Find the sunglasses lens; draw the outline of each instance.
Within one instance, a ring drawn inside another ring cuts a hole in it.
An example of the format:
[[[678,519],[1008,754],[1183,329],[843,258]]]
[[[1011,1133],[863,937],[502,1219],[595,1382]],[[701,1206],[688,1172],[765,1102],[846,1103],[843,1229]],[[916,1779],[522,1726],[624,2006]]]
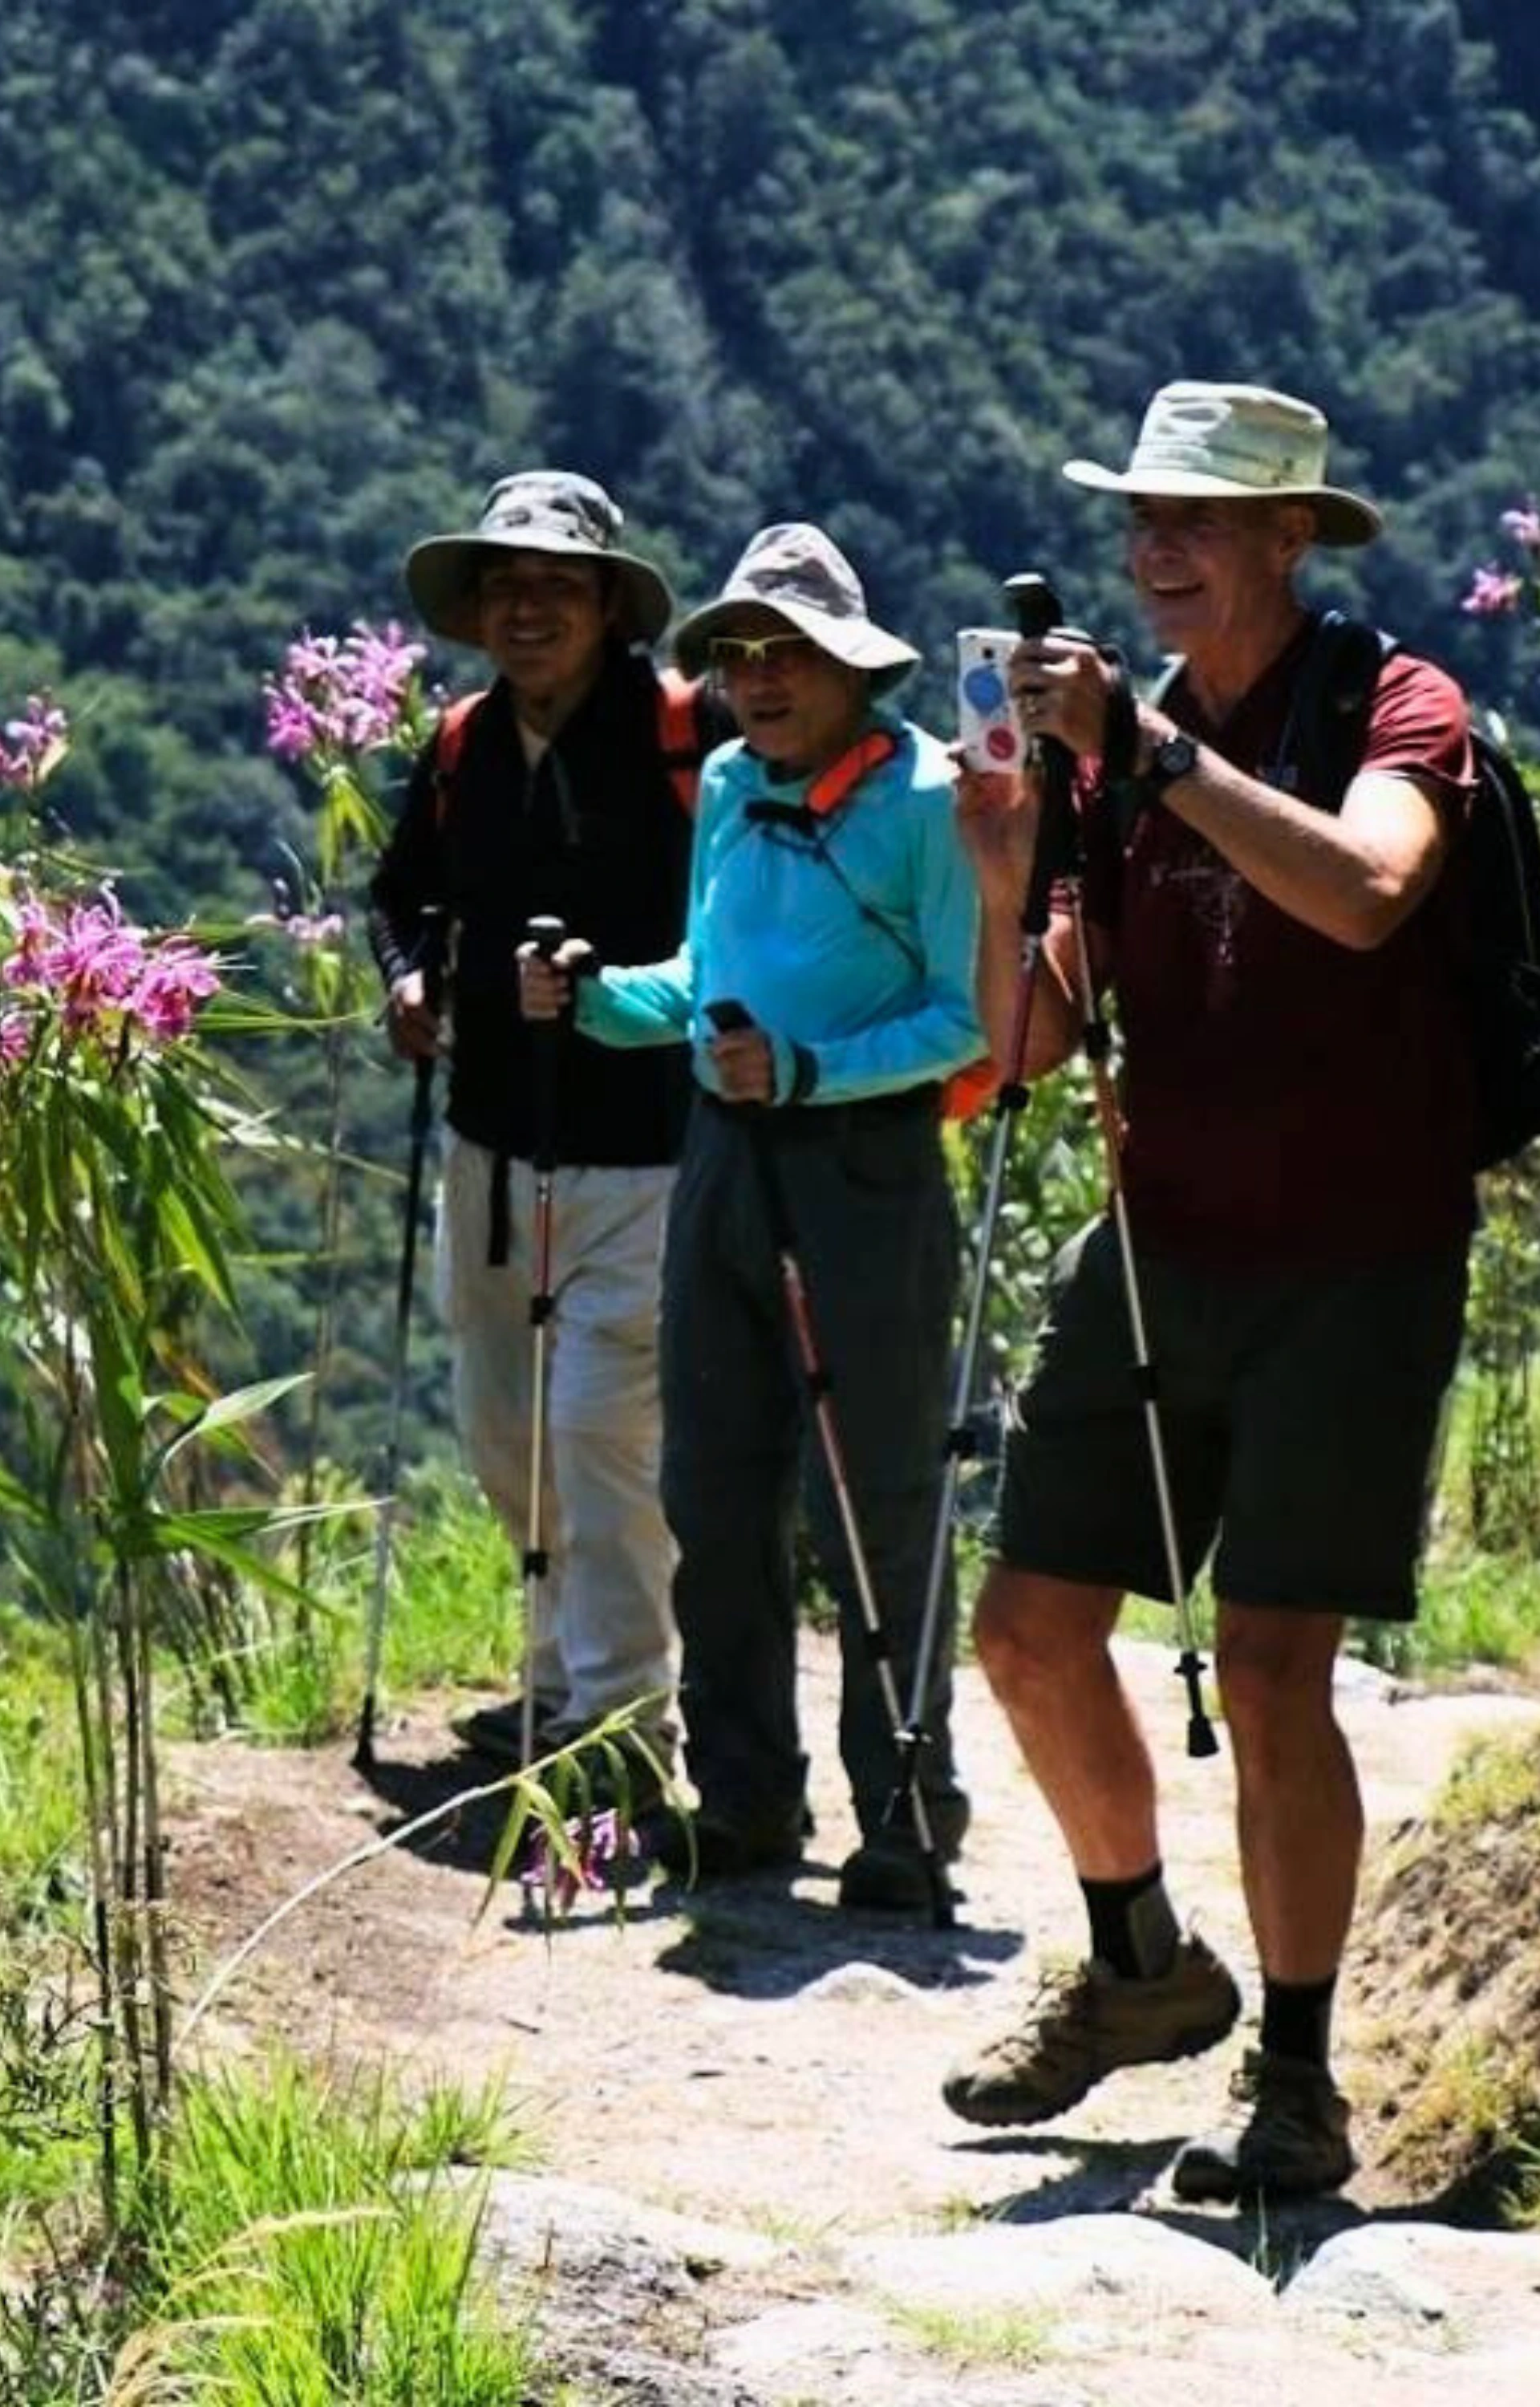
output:
[[[775,634],[758,637],[722,635],[712,638],[707,648],[713,664],[724,668],[770,663],[787,663],[813,649],[811,639],[798,634]]]

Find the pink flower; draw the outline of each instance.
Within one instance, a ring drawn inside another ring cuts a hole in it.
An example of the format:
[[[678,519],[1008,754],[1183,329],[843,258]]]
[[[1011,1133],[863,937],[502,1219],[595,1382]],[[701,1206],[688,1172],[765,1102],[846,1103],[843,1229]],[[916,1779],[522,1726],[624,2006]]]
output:
[[[62,1002],[64,1025],[75,1030],[97,1023],[106,1012],[122,1008],[143,969],[146,956],[142,932],[123,922],[115,898],[109,895],[105,904],[72,908],[61,933],[43,957],[44,983],[53,988]]]
[[[1474,571],[1472,586],[1461,604],[1463,612],[1474,615],[1502,615],[1516,608],[1523,590],[1523,580],[1518,574],[1500,571],[1494,564],[1490,563]]]
[[[147,960],[124,1007],[156,1043],[174,1041],[189,1033],[198,1004],[218,990],[221,982],[213,960],[185,940],[174,938]]]
[[[571,1819],[564,1825],[566,1836],[575,1852],[575,1864],[558,1857],[544,1830],[538,1834],[518,1876],[522,1886],[531,1891],[543,1891],[558,1913],[566,1913],[582,1891],[601,1891],[612,1885],[612,1867],[640,1852],[635,1833],[628,1824],[623,1830],[615,1808],[606,1808],[592,1816]]]
[[[31,901],[21,904],[18,916],[18,939],[14,950],[0,968],[0,980],[10,987],[34,986],[43,981],[46,954],[54,935],[53,924],[41,905]]]
[[[1540,512],[1532,497],[1528,506],[1522,509],[1512,509],[1503,513],[1500,521],[1505,533],[1526,550],[1540,550]]]
[[[216,961],[185,938],[175,937],[156,947],[142,930],[126,922],[110,890],[102,904],[71,906],[61,921],[35,899],[22,903],[17,914],[17,942],[0,969],[0,983],[53,1007],[66,1033],[115,1040],[126,1022],[134,1022],[152,1043],[165,1043],[188,1033],[197,1004],[218,990],[220,982]]]
[[[0,1016],[0,1075],[16,1066],[29,1052],[32,1037],[31,1024],[21,1011],[11,1011]]]
[[[51,704],[45,693],[28,696],[25,716],[6,721],[0,742],[0,785],[30,790],[39,786],[67,748],[68,724],[64,711]]]
[[[407,641],[394,621],[378,631],[358,620],[345,639],[314,635],[307,630],[288,648],[280,676],[264,679],[268,747],[281,757],[298,760],[327,753],[360,753],[389,745],[399,738],[414,675],[426,654],[424,646]]]
[[[341,912],[332,911],[317,916],[301,913],[292,914],[285,923],[286,931],[294,943],[303,947],[319,947],[341,936],[345,923]]]

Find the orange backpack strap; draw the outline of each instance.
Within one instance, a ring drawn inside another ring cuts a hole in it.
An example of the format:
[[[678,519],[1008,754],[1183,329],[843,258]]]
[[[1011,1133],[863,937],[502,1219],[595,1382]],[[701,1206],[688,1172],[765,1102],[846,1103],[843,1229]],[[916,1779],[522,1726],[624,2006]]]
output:
[[[678,804],[687,817],[694,818],[698,800],[700,767],[707,748],[700,733],[699,703],[702,689],[699,681],[687,679],[674,668],[663,668],[657,675],[657,733],[660,753]]]
[[[432,766],[435,825],[442,829],[449,808],[453,780],[459,768],[472,715],[486,698],[486,689],[456,698],[445,705],[435,729]]]

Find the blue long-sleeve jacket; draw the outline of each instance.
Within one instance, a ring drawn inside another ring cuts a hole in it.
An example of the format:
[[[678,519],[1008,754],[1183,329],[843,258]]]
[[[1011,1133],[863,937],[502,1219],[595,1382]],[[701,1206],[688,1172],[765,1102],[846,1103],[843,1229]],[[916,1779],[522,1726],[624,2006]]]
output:
[[[777,1100],[841,1103],[941,1079],[986,1051],[972,999],[978,907],[973,878],[954,830],[951,764],[940,742],[912,723],[879,710],[872,719],[897,738],[896,754],[862,778],[846,804],[818,821],[816,836],[747,819],[744,805],[761,797],[794,805],[804,799],[801,784],[775,780],[740,740],[714,750],[702,772],[685,944],[672,960],[636,967],[610,967],[579,987],[576,1023],[586,1033],[615,1047],[691,1041],[698,1080],[714,1090],[704,1004],[730,998],[774,1040]]]

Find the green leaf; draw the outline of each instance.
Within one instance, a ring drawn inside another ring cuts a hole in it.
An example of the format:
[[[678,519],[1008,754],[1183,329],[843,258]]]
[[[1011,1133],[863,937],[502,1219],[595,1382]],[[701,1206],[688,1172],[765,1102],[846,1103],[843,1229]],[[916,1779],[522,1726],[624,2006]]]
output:
[[[309,1382],[314,1374],[302,1372],[250,1384],[217,1399],[201,1411],[196,1420],[177,1433],[163,1448],[160,1460],[162,1466],[191,1442],[200,1440],[266,1412],[274,1403]]]

